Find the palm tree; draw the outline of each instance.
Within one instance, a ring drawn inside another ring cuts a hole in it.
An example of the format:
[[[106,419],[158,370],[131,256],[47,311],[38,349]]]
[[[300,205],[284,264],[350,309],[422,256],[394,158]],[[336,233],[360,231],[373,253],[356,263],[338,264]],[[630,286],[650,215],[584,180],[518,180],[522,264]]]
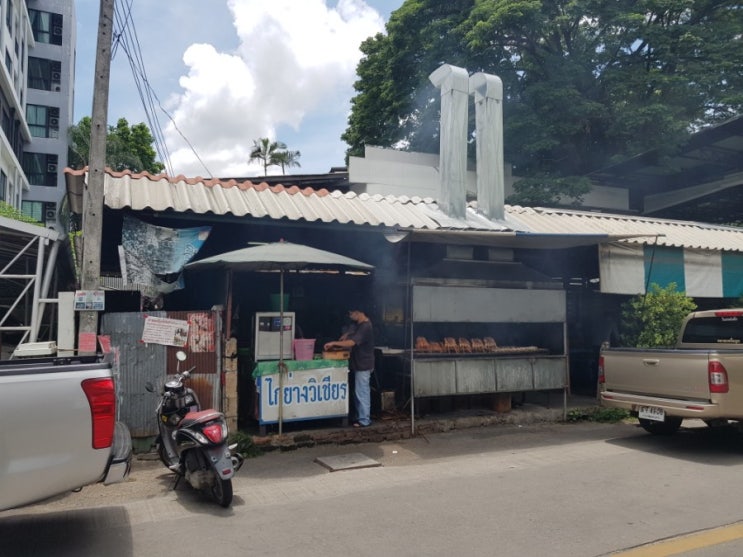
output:
[[[278,165],[280,165],[282,170],[282,174],[286,174],[285,168],[298,167],[302,167],[298,160],[301,156],[300,151],[291,151],[285,150],[275,153],[274,159]]]
[[[261,161],[264,169],[264,176],[267,176],[267,168],[270,166],[277,166],[280,164],[276,159],[277,151],[286,150],[287,146],[283,142],[273,141],[273,142],[268,138],[261,138],[257,140],[253,140],[253,148],[250,154],[249,162],[257,161]]]

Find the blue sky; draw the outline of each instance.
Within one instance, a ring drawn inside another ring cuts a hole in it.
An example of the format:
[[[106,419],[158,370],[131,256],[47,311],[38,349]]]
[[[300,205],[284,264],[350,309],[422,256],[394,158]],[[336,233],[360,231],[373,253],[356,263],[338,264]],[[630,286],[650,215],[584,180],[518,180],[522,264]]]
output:
[[[391,12],[400,6],[404,0],[117,0],[117,13],[130,13],[131,21],[126,40],[114,45],[109,92],[108,122],[111,126],[122,116],[132,124],[143,122],[152,127],[158,125],[167,150],[159,155],[169,174],[193,177],[261,176],[262,166],[247,163],[254,139],[265,137],[285,142],[291,150],[301,151],[300,166],[286,171],[294,174],[328,172],[331,167],[343,165],[346,146],[339,138],[347,123],[360,41],[382,30]],[[91,114],[94,70],[100,0],[76,0],[77,40],[74,123]],[[154,108],[149,121],[130,67],[129,56],[140,56],[146,78],[155,97],[151,97]],[[121,21],[117,20],[115,30],[121,29]]]

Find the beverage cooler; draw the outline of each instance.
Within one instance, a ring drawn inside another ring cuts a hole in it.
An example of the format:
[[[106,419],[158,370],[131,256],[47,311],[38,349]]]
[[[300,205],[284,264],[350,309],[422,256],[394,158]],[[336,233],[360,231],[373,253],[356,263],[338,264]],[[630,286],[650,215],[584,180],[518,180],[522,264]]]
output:
[[[260,312],[255,314],[253,326],[255,342],[254,351],[256,361],[285,359],[289,360],[293,358],[293,341],[295,337],[296,320],[294,312],[283,312],[283,324],[280,312]],[[282,327],[283,329],[283,350],[280,349]]]

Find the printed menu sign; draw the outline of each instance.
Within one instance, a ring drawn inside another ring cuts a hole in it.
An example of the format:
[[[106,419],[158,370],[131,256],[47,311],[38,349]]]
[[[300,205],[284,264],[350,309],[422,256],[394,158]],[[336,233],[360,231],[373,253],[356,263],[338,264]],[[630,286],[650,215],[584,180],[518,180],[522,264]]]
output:
[[[145,322],[141,340],[145,343],[161,344],[180,347],[184,347],[187,343],[189,331],[189,321],[166,318],[147,316]]]

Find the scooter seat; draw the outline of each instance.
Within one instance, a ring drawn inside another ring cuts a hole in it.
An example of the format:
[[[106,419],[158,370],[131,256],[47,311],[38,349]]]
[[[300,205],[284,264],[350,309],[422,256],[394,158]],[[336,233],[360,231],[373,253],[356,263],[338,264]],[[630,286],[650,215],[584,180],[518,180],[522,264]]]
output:
[[[179,428],[189,427],[198,423],[204,423],[215,419],[224,418],[222,413],[212,409],[207,410],[187,413],[183,419],[179,424]]]

